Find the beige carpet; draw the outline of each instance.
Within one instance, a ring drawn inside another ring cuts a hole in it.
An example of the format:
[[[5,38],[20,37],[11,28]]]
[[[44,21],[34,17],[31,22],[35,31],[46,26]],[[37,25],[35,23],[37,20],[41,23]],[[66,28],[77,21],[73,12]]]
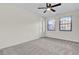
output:
[[[73,54],[74,55],[79,54],[79,43],[72,42],[58,39],[50,38],[42,38],[28,42],[23,43],[15,46],[10,47],[0,50],[0,54],[3,55],[72,55]]]

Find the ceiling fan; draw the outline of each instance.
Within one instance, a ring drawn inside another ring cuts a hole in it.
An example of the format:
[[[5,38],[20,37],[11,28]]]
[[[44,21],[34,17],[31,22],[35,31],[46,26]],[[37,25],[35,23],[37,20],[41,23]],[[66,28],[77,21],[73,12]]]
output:
[[[62,5],[60,4],[62,3],[60,3],[53,5],[49,4],[51,3],[46,3],[46,7],[40,7],[37,9],[47,9],[42,13],[46,13],[46,11],[50,10],[54,12],[55,12],[57,11],[52,8],[55,7]]]

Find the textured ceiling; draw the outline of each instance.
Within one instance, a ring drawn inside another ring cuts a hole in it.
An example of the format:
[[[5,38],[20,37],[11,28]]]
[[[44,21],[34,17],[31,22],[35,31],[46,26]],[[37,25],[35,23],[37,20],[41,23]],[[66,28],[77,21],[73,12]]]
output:
[[[61,6],[59,6],[52,9],[55,9],[56,11],[57,12],[47,11],[44,15],[43,11],[45,10],[40,10],[36,8],[40,7],[44,7],[45,5],[45,3],[29,3],[25,4],[20,4],[20,7],[26,8],[25,9],[30,11],[34,13],[36,13],[42,16],[46,17],[59,14],[67,12],[75,11],[79,10],[79,3],[62,3]],[[52,5],[56,3],[51,3]]]
[[[40,15],[40,16],[47,17],[59,14],[68,12],[75,11],[79,10],[79,3],[62,3],[61,6],[59,6],[52,9],[55,9],[56,11],[57,12],[47,11],[44,15],[43,11],[45,11],[41,9],[41,10],[36,8],[41,7],[45,7],[45,3],[19,3],[15,4],[12,5],[15,5],[20,8],[24,8],[24,9],[29,11]],[[56,3],[51,3],[52,5]]]

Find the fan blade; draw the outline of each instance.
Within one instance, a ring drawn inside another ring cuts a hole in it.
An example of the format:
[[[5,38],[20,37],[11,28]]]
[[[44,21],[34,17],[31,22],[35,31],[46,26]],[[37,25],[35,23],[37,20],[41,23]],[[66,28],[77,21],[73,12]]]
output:
[[[46,13],[47,10],[46,10],[42,13]]]
[[[37,9],[48,9],[45,7],[40,7]]]
[[[52,6],[53,7],[60,6],[62,4],[60,3],[57,4]]]
[[[51,4],[49,2],[49,7],[51,7]]]
[[[57,10],[51,9],[51,11],[55,12]]]

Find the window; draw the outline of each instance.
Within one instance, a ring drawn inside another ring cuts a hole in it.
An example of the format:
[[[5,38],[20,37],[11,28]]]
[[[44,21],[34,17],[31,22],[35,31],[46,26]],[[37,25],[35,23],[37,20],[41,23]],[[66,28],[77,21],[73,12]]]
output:
[[[55,29],[55,20],[48,20],[47,23],[47,27],[48,31],[54,31]]]
[[[70,16],[66,16],[68,17],[62,17],[59,21],[59,30],[62,31],[71,31],[72,29],[72,20]]]

